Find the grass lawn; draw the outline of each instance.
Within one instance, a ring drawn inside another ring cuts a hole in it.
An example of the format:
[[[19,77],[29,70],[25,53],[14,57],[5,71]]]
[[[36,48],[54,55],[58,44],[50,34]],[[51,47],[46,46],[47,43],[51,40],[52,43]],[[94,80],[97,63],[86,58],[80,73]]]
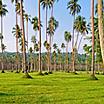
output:
[[[104,104],[104,75],[97,75],[97,78],[100,80],[92,81],[94,80],[89,80],[89,76],[91,76],[84,73],[80,73],[77,75],[75,75],[67,73],[63,73],[59,72],[49,75],[42,76],[38,76],[37,73],[31,73],[31,77],[32,75],[33,79],[26,79],[22,78],[23,74],[9,73],[0,73],[0,104]]]

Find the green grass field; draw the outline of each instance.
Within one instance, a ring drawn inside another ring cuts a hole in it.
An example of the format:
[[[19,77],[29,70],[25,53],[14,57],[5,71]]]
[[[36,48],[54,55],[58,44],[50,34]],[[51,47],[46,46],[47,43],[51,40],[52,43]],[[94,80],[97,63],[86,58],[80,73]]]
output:
[[[77,75],[73,75],[73,74],[57,72],[57,73],[52,74],[47,76],[48,75],[43,76],[39,76],[35,73],[33,73],[30,75],[34,78],[32,79],[26,79],[22,78],[23,74],[9,73],[0,73],[0,104],[104,104],[104,75],[97,75],[97,78],[100,79],[95,81],[93,80],[89,80],[90,75],[88,75],[84,73],[80,73]]]

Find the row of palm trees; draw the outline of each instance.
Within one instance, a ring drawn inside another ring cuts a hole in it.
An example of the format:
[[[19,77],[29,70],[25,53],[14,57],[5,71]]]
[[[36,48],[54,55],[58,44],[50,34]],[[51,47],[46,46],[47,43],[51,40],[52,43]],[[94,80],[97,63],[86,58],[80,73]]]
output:
[[[26,46],[28,51],[29,50],[28,43],[28,21],[30,20],[33,26],[34,31],[38,31],[39,35],[38,43],[36,37],[32,37],[32,41],[34,46],[34,48],[39,50],[39,72],[42,73],[41,56],[41,26],[42,28],[41,19],[41,15],[40,6],[42,5],[45,10],[46,14],[46,24],[45,28],[46,40],[44,43],[45,48],[46,46],[47,53],[48,67],[48,71],[51,72],[51,61],[52,53],[51,55],[52,45],[52,38],[59,24],[59,22],[54,18],[53,13],[54,3],[59,0],[38,0],[38,17],[34,17],[31,21],[30,19],[30,15],[26,14],[24,8],[23,4],[23,0],[11,0],[12,3],[15,3],[16,19],[16,25],[14,29],[13,27],[13,33],[15,34],[16,38],[16,51],[17,71],[18,69],[18,56],[19,52],[18,45],[18,39],[22,46],[21,51],[22,49],[23,61],[23,70],[27,76],[28,74],[28,65],[27,67],[28,62],[26,54]],[[68,66],[68,45],[72,38],[72,56],[73,72],[75,72],[76,56],[76,52],[77,54],[83,37],[85,35],[88,33],[88,29],[86,21],[84,17],[82,16],[77,16],[80,11],[81,11],[81,7],[78,3],[78,0],[70,0],[67,5],[67,10],[68,8],[69,12],[73,17],[73,31],[72,36],[70,32],[66,31],[65,32],[64,37],[65,35],[65,41],[67,42],[66,49],[66,62]],[[101,38],[103,35],[102,28],[102,21],[104,21],[100,18],[102,18],[102,2],[101,1],[103,0],[98,0],[98,13],[99,32],[100,42],[102,57],[103,58],[103,38]],[[90,9],[92,10],[91,21],[92,41],[92,71],[94,76],[94,0],[92,0],[91,3],[92,8]],[[7,12],[6,5],[2,5],[2,0],[0,2],[1,10],[0,8],[1,22],[1,32],[0,36],[1,42],[1,47],[3,46],[2,39],[3,39],[2,24],[2,18]],[[51,16],[48,23],[47,14],[48,16],[48,9],[51,9]],[[24,17],[26,21],[26,35],[25,37],[24,22]],[[20,19],[21,23],[19,27],[18,21],[18,18],[20,15]],[[54,43],[54,55],[56,51],[55,49],[56,45]],[[63,43],[62,46],[64,50],[65,45]],[[77,33],[76,38],[75,37],[75,32]],[[82,35],[80,39],[79,39],[79,35]],[[58,50],[58,53],[60,53],[60,50]],[[54,57],[54,61],[56,60]],[[78,39],[79,40],[79,44],[78,41]],[[99,6],[100,4],[101,6]],[[100,7],[100,10],[99,8]]]

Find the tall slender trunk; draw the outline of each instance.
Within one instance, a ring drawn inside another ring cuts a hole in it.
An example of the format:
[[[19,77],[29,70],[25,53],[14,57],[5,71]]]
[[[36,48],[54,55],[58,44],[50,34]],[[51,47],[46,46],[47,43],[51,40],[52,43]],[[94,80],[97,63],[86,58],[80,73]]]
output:
[[[75,72],[75,51],[74,47],[75,49],[74,44],[74,26],[75,16],[74,14],[73,23],[73,30],[72,43],[72,60],[73,72]]]
[[[67,65],[66,70],[67,72],[68,68],[68,44],[67,42],[66,51],[66,67]]]
[[[27,54],[28,52],[28,19],[26,22],[26,30],[27,42]]]
[[[95,72],[95,66],[94,68],[95,63],[94,65],[94,58],[95,60],[94,55],[94,0],[91,0],[91,24],[92,36],[92,75],[94,76],[95,75],[94,70]]]
[[[75,47],[77,48],[77,45],[79,36],[79,32],[78,31],[75,43]]]
[[[50,72],[50,50],[48,49],[47,57],[48,61],[48,72]]]
[[[1,63],[2,71],[3,72],[4,72],[4,68],[3,55],[3,47],[2,49],[3,41],[3,16],[1,14],[1,47],[2,59]]]
[[[29,54],[28,49],[29,51],[28,46],[28,18],[26,21],[26,36],[27,40],[26,38],[27,42],[27,66],[29,70],[29,59],[28,52]]]
[[[78,47],[78,51],[81,44],[83,37],[83,35],[82,35],[79,41]]]
[[[25,40],[25,35],[24,24],[23,11],[23,2],[24,1],[20,0],[20,6],[21,16],[19,17],[21,17],[20,21],[21,19],[21,24],[22,34],[23,48],[23,70],[27,75],[28,71],[28,70],[26,66],[27,63],[26,60],[27,62],[26,57],[26,53]]]
[[[99,33],[100,43],[101,51],[103,62],[104,65],[104,35],[103,22],[103,14],[102,10],[103,6],[102,4],[102,0],[98,0],[98,23]]]
[[[56,71],[56,56],[54,56],[54,71]]]
[[[73,17],[73,28],[72,32],[73,30],[72,39],[72,49],[74,46],[74,27],[75,15]]]
[[[38,0],[38,12],[39,24],[39,72],[42,73],[41,60],[41,32],[40,19],[40,14],[41,16],[40,11],[40,0]]]
[[[52,6],[51,13],[51,17],[53,17],[53,11],[54,7],[53,9],[54,5],[53,7],[54,3],[53,1]]]
[[[50,73],[52,71],[51,68],[51,33],[50,35],[49,38],[50,36],[49,42],[50,46],[49,53],[49,67],[50,71],[49,69]]]
[[[18,24],[18,15],[16,11],[16,68],[18,73],[18,66],[19,62],[18,57],[19,59],[18,52],[18,31],[17,30],[18,26],[17,28]]]
[[[47,13],[48,7],[46,5],[46,41],[48,41],[47,32]]]

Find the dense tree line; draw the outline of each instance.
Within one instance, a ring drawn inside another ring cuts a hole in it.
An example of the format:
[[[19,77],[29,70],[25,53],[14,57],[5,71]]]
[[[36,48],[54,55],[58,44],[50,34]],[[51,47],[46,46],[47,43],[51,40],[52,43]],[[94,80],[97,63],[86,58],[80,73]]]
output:
[[[76,73],[76,72],[79,68],[77,67],[79,63],[83,65],[83,64],[86,66],[82,66],[86,69],[86,71],[89,64],[92,69],[92,75],[95,76],[95,66],[98,66],[98,70],[100,68],[100,64],[104,63],[104,47],[103,43],[104,39],[103,26],[103,11],[103,2],[102,0],[98,0],[98,4],[97,2],[95,9],[94,11],[94,0],[91,0],[91,10],[91,22],[87,24],[86,18],[80,15],[79,14],[81,10],[81,6],[79,4],[79,0],[70,0],[67,4],[67,8],[69,12],[69,14],[73,16],[73,30],[72,35],[69,30],[65,30],[63,36],[66,42],[66,46],[65,43],[62,43],[61,46],[57,46],[57,43],[53,43],[52,39],[60,23],[60,21],[55,20],[54,11],[54,4],[59,2],[57,1],[59,0],[38,0],[38,16],[31,17],[25,10],[24,7],[23,0],[11,0],[11,1],[15,6],[15,16],[16,22],[12,32],[16,39],[16,54],[8,56],[4,53],[6,47],[3,42],[3,16],[5,16],[8,12],[5,5],[2,0],[0,0],[0,6],[1,26],[1,35],[0,33],[1,47],[0,63],[1,67],[3,73],[4,71],[4,67],[6,64],[8,62],[14,65],[17,72],[21,71],[25,73],[25,75],[29,77],[29,76],[28,72],[37,69],[41,75],[44,69],[48,71],[50,73],[52,73],[52,71],[56,71],[58,65],[58,69],[66,71],[70,71]],[[38,34],[39,38],[38,40],[35,35],[31,37],[31,41],[33,44],[33,46],[29,46],[28,43],[29,42],[28,37],[28,22],[32,23],[33,29],[35,34]],[[83,45],[83,48],[85,52],[82,56],[83,57],[79,57],[80,54],[78,54],[79,52],[80,45],[84,37],[91,42],[91,45],[86,45],[88,44]],[[45,11],[46,18],[45,21],[45,26],[41,23],[41,11],[40,9],[42,6]],[[44,44],[43,44],[42,44],[41,33],[41,28],[45,28],[45,30],[46,40],[44,40]],[[71,53],[70,55],[68,54],[69,44],[71,41],[72,47]],[[42,48],[41,50],[42,45],[44,45],[45,49],[46,47],[46,51],[43,56],[42,52]],[[49,11],[50,9],[51,13],[49,20],[48,19],[48,9]],[[96,15],[94,15],[94,12],[96,12]],[[26,21],[26,24],[24,24],[24,21]],[[25,31],[25,27],[26,29],[26,34]],[[20,20],[20,24],[18,20]],[[69,68],[71,65],[71,69]],[[20,49],[18,48],[21,47]]]

